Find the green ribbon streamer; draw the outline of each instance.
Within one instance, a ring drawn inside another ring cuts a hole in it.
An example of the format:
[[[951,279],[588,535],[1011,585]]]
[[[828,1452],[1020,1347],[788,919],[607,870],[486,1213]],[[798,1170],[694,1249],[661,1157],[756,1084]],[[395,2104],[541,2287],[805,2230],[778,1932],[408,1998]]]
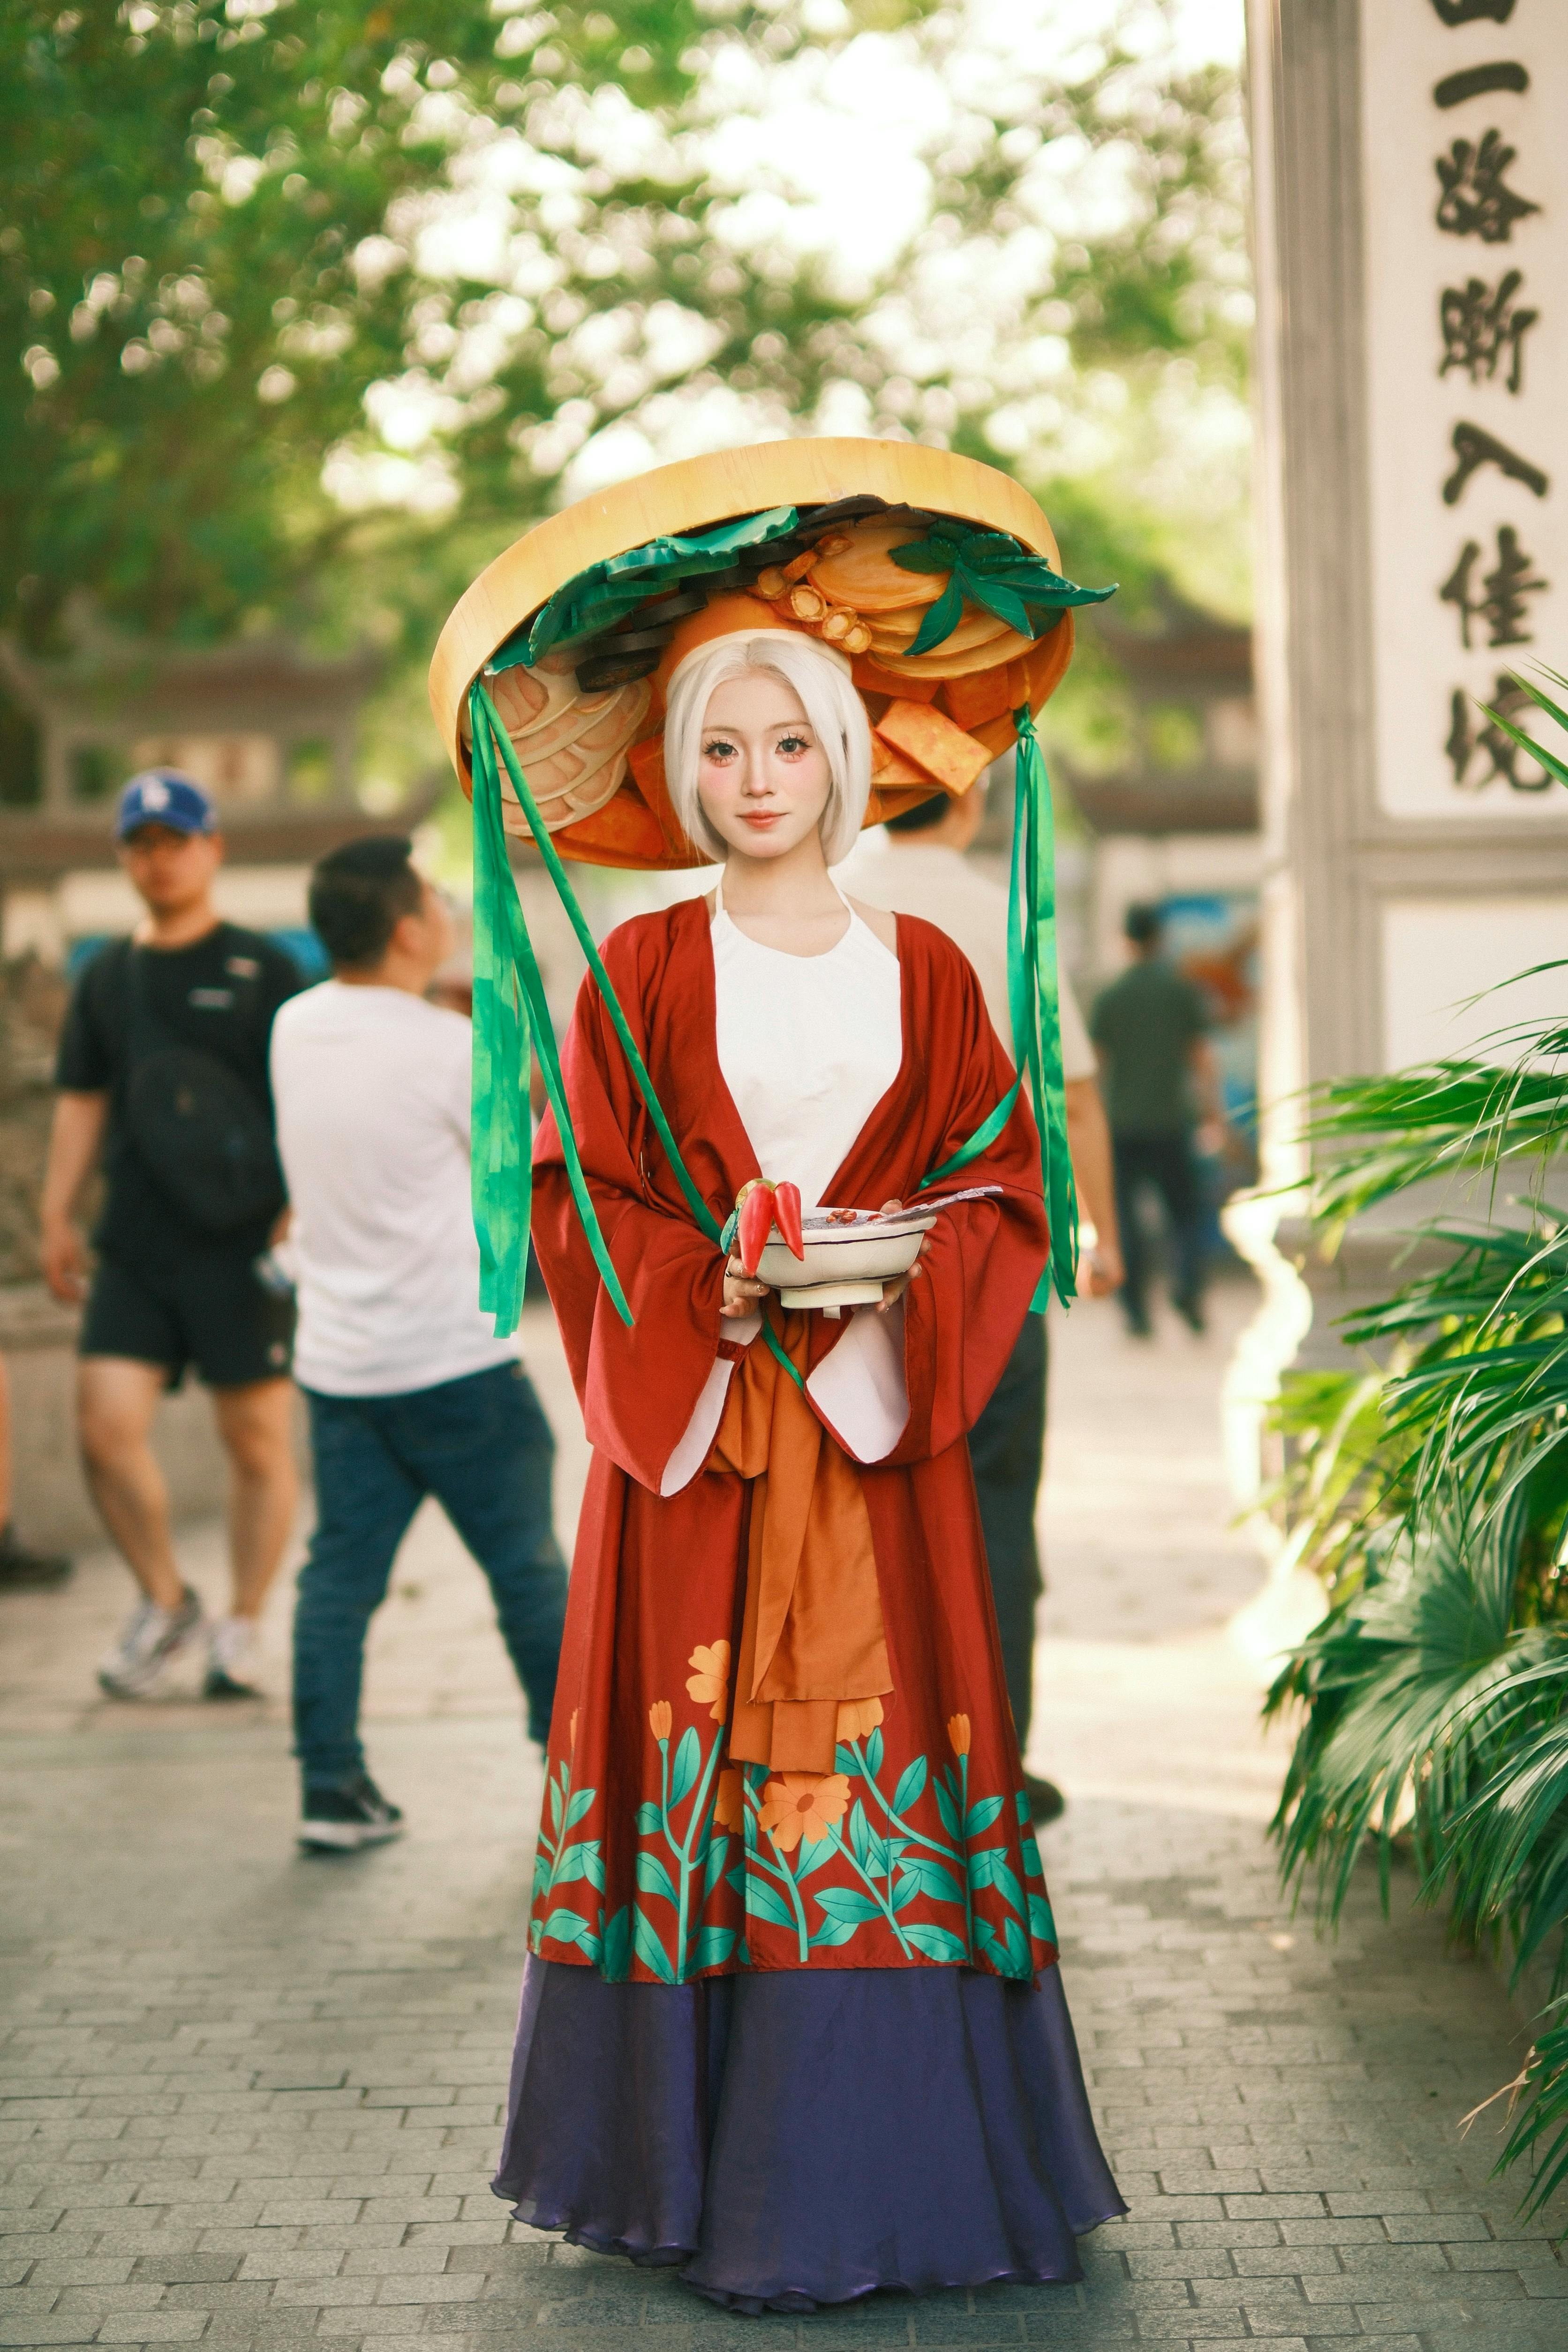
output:
[[[502,819],[499,754],[611,1018],[636,1085],[700,1231],[728,1255],[736,1220],[721,1225],[689,1175],[564,867],[546,828],[509,737],[481,682],[470,689],[475,850],[472,1204],[481,1258],[480,1302],[501,1337],[515,1329],[522,1301],[531,1194],[528,1095],[531,1040],[558,1129],[574,1205],[605,1288],[624,1322],[634,1319],[589,1192],[572,1123],[545,992],[512,875]],[[1043,1177],[1051,1229],[1051,1262],[1030,1304],[1043,1313],[1053,1287],[1065,1306],[1076,1294],[1078,1213],[1067,1135],[1059,1028],[1052,806],[1048,779],[1028,708],[1014,713],[1018,738],[1008,931],[1008,995],[1017,1077],[1004,1097],[961,1148],[921,1181],[920,1191],[943,1181],[984,1153],[1004,1131],[1026,1077],[1040,1137]],[[801,1389],[806,1384],[764,1314],[762,1333],[771,1351]]]
[[[476,679],[469,695],[475,818],[475,1019],[472,1175],[474,1219],[481,1254],[481,1307],[495,1314],[498,1337],[515,1330],[522,1298],[531,1194],[527,1110],[530,1034],[560,1135],[574,1205],[603,1281],[624,1323],[634,1320],[585,1181],[566,1097],[549,1008],[506,850],[497,751],[605,1004],[635,1082],[699,1229],[719,1247],[725,1234],[690,1176],[562,861],[548,833],[512,745],[482,683]],[[770,1349],[800,1389],[806,1385],[764,1315],[762,1331]]]
[[[921,1181],[921,1191],[945,1180],[983,1154],[1004,1131],[1026,1077],[1038,1129],[1051,1240],[1051,1260],[1031,1303],[1033,1311],[1044,1313],[1052,1289],[1066,1307],[1076,1295],[1078,1208],[1067,1135],[1059,1018],[1053,815],[1049,782],[1031,715],[1026,705],[1014,713],[1017,740],[1008,936],[1008,998],[1016,1077],[1006,1094],[961,1149]]]

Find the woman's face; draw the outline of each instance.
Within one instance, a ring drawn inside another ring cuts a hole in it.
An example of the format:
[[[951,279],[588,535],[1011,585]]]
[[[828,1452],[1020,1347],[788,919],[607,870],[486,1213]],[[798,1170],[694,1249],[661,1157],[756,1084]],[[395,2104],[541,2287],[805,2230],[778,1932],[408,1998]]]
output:
[[[775,859],[787,854],[816,832],[828,800],[831,780],[827,758],[793,687],[773,672],[752,669],[727,678],[714,689],[708,705],[700,747],[699,797],[710,824],[726,844],[752,859]]]

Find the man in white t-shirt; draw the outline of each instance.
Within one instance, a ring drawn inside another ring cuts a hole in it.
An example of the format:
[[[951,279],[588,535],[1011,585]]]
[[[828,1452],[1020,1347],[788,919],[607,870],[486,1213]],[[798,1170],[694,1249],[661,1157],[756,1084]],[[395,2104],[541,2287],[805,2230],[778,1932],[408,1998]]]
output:
[[[433,1494],[489,1578],[503,1636],[526,1693],[529,1733],[542,1743],[548,1736],[567,1583],[551,1516],[553,1439],[511,1340],[498,1339],[481,1310],[468,1171],[471,1031],[462,1015],[426,1002],[426,990],[453,948],[453,926],[439,894],[412,867],[408,840],[377,835],[333,851],[312,874],[310,919],[333,961],[333,979],[292,1000],[271,1034],[271,1076],[279,1147],[293,1213],[289,1242],[300,1293],[294,1370],[310,1411],[319,1518],[299,1586],[294,1640],[294,1718],[303,1783],[302,1844],[349,1851],[400,1835],[402,1816],[367,1776],[357,1721],[368,1620],[385,1595],[395,1551],[420,1502]]]
[[[1021,1752],[1027,1747],[1031,1717],[1036,1612],[1044,1585],[1035,1519],[1044,1457],[1047,1360],[1045,1317],[1029,1315],[995,1391],[970,1434],[970,1447],[1009,1691]],[[837,874],[847,889],[867,901],[927,919],[949,934],[974,966],[996,1034],[1012,1050],[1007,997],[1007,892],[966,859],[984,810],[984,787],[980,783],[961,800],[934,799],[885,825],[880,838],[866,836]],[[1095,1234],[1080,1262],[1079,1288],[1092,1297],[1119,1289],[1122,1279],[1109,1130],[1099,1088],[1096,1056],[1069,983],[1063,973],[1058,985],[1068,1139],[1081,1212]],[[1026,1772],[1025,1782],[1036,1821],[1047,1822],[1061,1812],[1064,1800],[1053,1783]]]

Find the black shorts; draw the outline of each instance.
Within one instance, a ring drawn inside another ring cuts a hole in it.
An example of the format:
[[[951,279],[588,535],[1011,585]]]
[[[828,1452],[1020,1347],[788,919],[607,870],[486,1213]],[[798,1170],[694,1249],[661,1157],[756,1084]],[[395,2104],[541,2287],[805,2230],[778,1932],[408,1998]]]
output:
[[[116,1357],[148,1362],[165,1370],[168,1389],[178,1389],[187,1366],[194,1364],[203,1381],[212,1388],[238,1387],[289,1375],[295,1314],[292,1302],[266,1290],[253,1271],[251,1254],[208,1250],[193,1251],[170,1267],[134,1272],[114,1260],[102,1258],[95,1275],[78,1343],[82,1357]]]

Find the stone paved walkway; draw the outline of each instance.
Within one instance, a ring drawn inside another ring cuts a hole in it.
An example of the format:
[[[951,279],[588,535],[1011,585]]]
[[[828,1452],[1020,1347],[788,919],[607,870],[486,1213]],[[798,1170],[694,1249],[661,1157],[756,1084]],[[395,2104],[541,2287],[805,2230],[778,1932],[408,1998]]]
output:
[[[1262,1832],[1283,1758],[1256,1735],[1256,1694],[1217,1629],[1256,1583],[1256,1564],[1226,1528],[1213,1408],[1226,1336],[1247,1305],[1234,1294],[1203,1345],[1173,1329],[1137,1351],[1106,1311],[1081,1307],[1058,1337],[1037,1763],[1067,1781],[1073,1804],[1045,1842],[1071,2000],[1105,2137],[1132,2211],[1084,2243],[1084,2285],[891,2298],[809,2318],[730,2318],[675,2284],[545,2241],[511,2223],[486,2189],[515,2006],[529,1837],[538,1790],[479,1582],[437,1518],[418,1523],[376,1637],[369,1701],[374,1768],[412,1816],[405,1844],[343,1863],[296,1858],[286,1728],[277,1706],[219,1717],[184,1699],[132,1710],[91,1700],[90,1664],[125,1599],[111,1562],[88,1561],[68,1593],[6,1600],[0,1614],[0,1886],[7,1977],[0,2099],[0,2346],[197,2343],[224,2352],[540,2347],[679,2352],[738,2345],[1157,2346],[1378,2347],[1378,2352],[1560,2352],[1568,2342],[1568,2280],[1542,2226],[1517,2227],[1511,2193],[1487,2179],[1498,2137],[1488,2117],[1461,2141],[1458,2119],[1516,2070],[1522,2040],[1492,1974],[1446,1954],[1440,1926],[1399,1909],[1388,1927],[1363,1885],[1337,1944],[1320,1944],[1279,1899]],[[573,1427],[558,1354],[536,1329],[530,1357],[559,1429]],[[192,1540],[193,1573],[216,1592],[215,1538]],[[563,1447],[566,1516],[581,1484],[581,1444]],[[268,1640],[280,1670],[288,1612],[281,1593]]]

